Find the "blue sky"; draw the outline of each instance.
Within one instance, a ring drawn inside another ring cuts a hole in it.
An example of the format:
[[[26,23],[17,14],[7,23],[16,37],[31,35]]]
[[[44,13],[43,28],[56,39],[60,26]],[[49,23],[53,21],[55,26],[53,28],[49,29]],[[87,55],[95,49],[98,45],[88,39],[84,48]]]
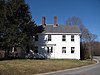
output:
[[[45,16],[46,18],[46,24],[53,24],[54,20],[53,22],[53,17],[56,16],[57,16],[57,24],[62,24],[62,25],[66,24],[66,19],[74,16],[81,18],[81,19],[83,23],[89,30],[91,32],[94,34],[96,34],[98,37],[98,41],[100,41],[100,0],[26,0],[26,4],[27,2],[28,4],[29,5],[32,16],[32,17],[34,20],[36,24],[41,24],[41,20],[42,16]]]

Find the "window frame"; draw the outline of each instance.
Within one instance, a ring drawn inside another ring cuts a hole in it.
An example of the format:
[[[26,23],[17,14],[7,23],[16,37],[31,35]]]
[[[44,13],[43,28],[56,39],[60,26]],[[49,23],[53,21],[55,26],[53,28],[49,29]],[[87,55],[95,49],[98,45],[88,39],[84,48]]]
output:
[[[71,35],[71,42],[74,42],[76,40],[74,38],[76,37],[73,35]]]
[[[51,35],[49,33],[48,37],[48,41],[51,41]]]
[[[47,47],[47,53],[53,53],[53,47]]]
[[[71,47],[71,54],[75,53],[75,47]]]
[[[62,47],[62,53],[66,53],[66,47]]]
[[[66,41],[66,35],[62,35],[62,41]]]

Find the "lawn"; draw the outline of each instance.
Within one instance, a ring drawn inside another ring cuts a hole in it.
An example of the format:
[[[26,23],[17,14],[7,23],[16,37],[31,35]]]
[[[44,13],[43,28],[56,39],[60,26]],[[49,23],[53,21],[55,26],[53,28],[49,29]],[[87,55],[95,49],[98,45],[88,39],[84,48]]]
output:
[[[37,60],[31,59],[33,60],[27,59],[23,60],[8,60],[0,61],[0,75],[33,75],[34,74],[47,72],[60,70],[72,68],[81,66],[90,64],[97,63],[94,61],[86,60],[80,61],[82,60],[48,60],[50,59],[46,60]]]

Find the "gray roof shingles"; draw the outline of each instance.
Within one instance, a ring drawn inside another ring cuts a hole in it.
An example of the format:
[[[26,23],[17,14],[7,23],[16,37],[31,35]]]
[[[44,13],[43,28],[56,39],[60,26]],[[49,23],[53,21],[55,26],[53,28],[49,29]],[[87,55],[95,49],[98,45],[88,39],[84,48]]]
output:
[[[80,33],[80,29],[79,29],[78,25],[59,25],[56,27],[55,27],[52,25],[46,25],[43,32],[41,33]]]

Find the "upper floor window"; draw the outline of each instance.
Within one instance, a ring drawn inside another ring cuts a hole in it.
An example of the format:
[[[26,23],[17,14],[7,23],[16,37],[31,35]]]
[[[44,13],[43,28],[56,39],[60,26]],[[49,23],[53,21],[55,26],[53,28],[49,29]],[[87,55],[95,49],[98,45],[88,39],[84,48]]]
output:
[[[71,47],[71,53],[74,53],[75,51],[75,47]]]
[[[48,41],[51,41],[51,35],[48,35]]]
[[[71,41],[74,41],[74,35],[71,35]]]
[[[38,35],[35,36],[35,41],[38,41]]]
[[[62,53],[66,53],[66,47],[62,47]]]
[[[66,35],[62,35],[62,41],[66,41]]]

